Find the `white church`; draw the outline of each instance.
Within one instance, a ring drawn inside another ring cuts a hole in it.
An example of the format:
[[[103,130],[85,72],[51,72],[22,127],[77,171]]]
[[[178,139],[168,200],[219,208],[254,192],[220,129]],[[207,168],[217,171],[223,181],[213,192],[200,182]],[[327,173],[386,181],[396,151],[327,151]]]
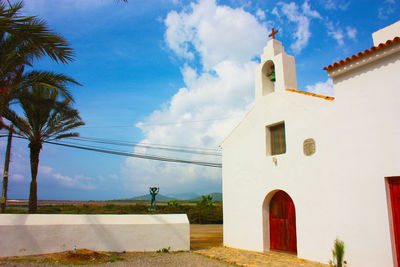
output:
[[[255,105],[222,143],[224,232],[224,246],[256,251],[277,251],[294,254],[301,258],[326,263],[331,259],[334,240],[338,238],[344,241],[347,266],[375,267],[400,266],[400,36],[400,21],[372,34],[374,47],[324,68],[333,81],[334,97],[325,96],[299,91],[297,87],[294,57],[287,54],[279,41],[271,39],[265,48],[255,72]]]

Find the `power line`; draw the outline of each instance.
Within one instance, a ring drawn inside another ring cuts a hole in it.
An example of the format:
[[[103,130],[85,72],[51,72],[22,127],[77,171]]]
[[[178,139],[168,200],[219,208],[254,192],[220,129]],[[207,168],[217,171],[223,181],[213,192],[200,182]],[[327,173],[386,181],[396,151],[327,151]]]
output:
[[[138,144],[143,145],[154,146],[158,146],[174,148],[178,148],[189,149],[209,151],[220,151],[220,148],[213,148],[197,147],[185,146],[181,146],[166,144],[145,143],[135,142],[123,141],[115,139],[102,138],[88,137],[78,136],[80,137],[71,137],[71,139],[80,139],[95,140],[102,141],[117,142],[134,145]]]
[[[98,143],[114,145],[134,147],[140,147],[154,149],[171,151],[187,153],[198,154],[218,156],[221,156],[220,149],[218,148],[205,148],[185,146],[177,146],[162,144],[143,143],[123,141],[114,139],[99,138],[85,137],[70,137],[63,140],[72,140],[86,142]],[[6,134],[1,135],[0,132],[0,137],[5,137],[8,135]]]
[[[191,148],[172,147],[161,145],[155,145],[139,143],[132,143],[120,141],[116,141],[104,139],[91,138],[81,137],[75,137],[69,139],[80,141],[97,143],[115,145],[124,146],[135,147],[139,147],[153,149],[161,150],[178,152],[195,154],[208,155],[217,156],[221,156],[221,153],[218,153],[217,150],[211,151],[211,149],[207,149],[210,151],[206,151],[206,149],[194,148],[196,149]]]
[[[84,147],[95,149],[106,150],[108,150],[123,153],[127,153],[131,154],[133,152],[128,152],[123,150],[117,149],[112,148],[112,149],[97,146],[89,145],[85,144]],[[82,146],[81,144],[67,141],[65,139],[61,141],[63,142],[56,142],[62,144],[66,144],[74,146]],[[133,154],[138,154],[155,157],[163,157],[161,156],[151,154],[135,153]]]
[[[44,142],[50,144],[51,144],[68,147],[86,150],[99,152],[111,154],[118,155],[133,157],[145,159],[155,160],[162,161],[171,162],[184,163],[198,165],[202,166],[213,167],[222,168],[222,164],[218,163],[207,162],[199,161],[186,160],[173,158],[163,157],[151,155],[135,153],[131,153],[115,151],[95,148],[86,147],[74,145],[60,143],[48,141]]]
[[[44,143],[67,147],[75,148],[85,150],[98,152],[117,155],[132,157],[145,159],[163,161],[167,162],[171,162],[191,164],[202,166],[211,167],[222,168],[222,164],[220,163],[200,161],[187,160],[160,156],[146,154],[134,153],[112,150],[102,148],[76,145],[49,141],[45,141]],[[16,138],[23,139],[28,139],[25,137],[19,136],[15,136]]]

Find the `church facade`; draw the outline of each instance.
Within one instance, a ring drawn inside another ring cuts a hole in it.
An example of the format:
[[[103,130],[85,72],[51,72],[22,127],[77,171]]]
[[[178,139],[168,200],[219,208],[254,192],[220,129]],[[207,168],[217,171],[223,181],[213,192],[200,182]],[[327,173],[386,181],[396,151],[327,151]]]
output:
[[[351,57],[324,68],[333,81],[334,97],[323,96],[297,90],[295,63],[294,57],[287,54],[279,41],[273,39],[268,42],[261,57],[261,62],[255,70],[255,105],[222,143],[224,232],[224,246],[256,251],[279,251],[295,254],[300,258],[327,263],[332,257],[333,242],[337,238],[344,241],[346,266],[398,266],[400,249],[400,39],[400,21],[373,34],[374,47]]]

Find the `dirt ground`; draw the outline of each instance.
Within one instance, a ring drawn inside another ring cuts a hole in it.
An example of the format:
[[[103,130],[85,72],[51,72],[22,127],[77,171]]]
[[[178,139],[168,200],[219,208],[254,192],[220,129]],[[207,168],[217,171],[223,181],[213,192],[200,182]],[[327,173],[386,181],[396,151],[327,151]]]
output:
[[[191,235],[190,233],[191,245],[191,250],[203,249],[208,248],[222,246],[223,244],[223,225],[206,225],[194,224],[190,226]]]
[[[107,266],[111,264],[115,266],[217,266],[232,266],[232,265],[189,252],[183,252],[171,253],[166,251],[152,252],[147,253],[139,252],[130,252],[126,253],[120,252],[99,252],[83,249],[79,249],[75,252],[71,251],[41,255],[18,257],[0,258],[0,266],[36,266],[40,263],[40,266],[73,265],[90,264],[90,265]],[[222,246],[222,225],[191,225],[191,250],[205,249],[208,248]]]

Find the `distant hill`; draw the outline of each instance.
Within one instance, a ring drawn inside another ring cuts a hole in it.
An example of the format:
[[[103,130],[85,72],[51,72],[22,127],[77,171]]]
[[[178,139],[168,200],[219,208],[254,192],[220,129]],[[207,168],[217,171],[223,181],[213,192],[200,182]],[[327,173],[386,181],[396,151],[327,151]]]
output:
[[[214,193],[207,194],[205,195],[210,195],[212,196],[212,200],[215,201],[222,201],[222,193],[216,192],[212,192]],[[189,201],[195,201],[193,202],[200,201],[202,198],[202,196],[197,197],[192,199],[187,200]]]
[[[177,200],[187,200],[196,198],[200,197],[200,195],[196,193],[191,192],[191,193],[172,194],[169,196],[176,199]]]

